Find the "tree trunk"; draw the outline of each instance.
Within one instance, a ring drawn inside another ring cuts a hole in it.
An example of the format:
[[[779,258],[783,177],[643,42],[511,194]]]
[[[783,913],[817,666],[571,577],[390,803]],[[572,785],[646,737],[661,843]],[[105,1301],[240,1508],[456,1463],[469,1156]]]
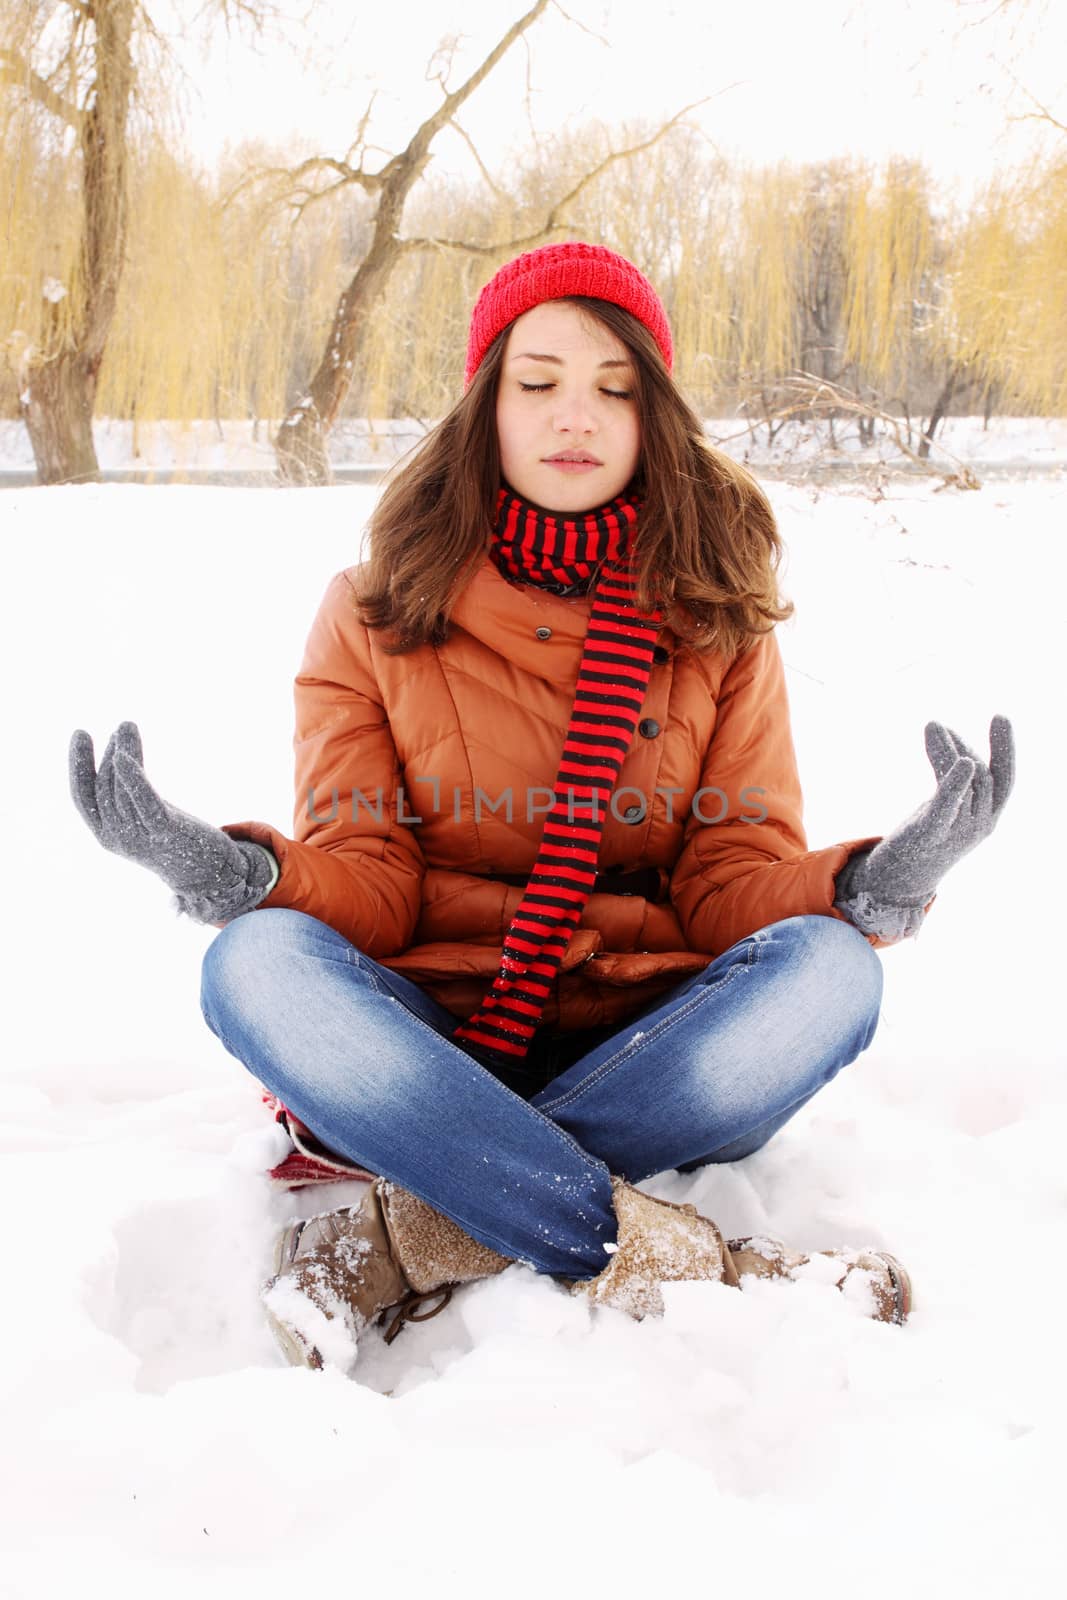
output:
[[[981,379],[975,374],[967,375],[966,364],[951,367],[944,386],[933,407],[929,421],[923,430],[918,449],[918,458],[923,460],[928,459],[935,432],[947,415],[952,402],[957,395],[975,387]]]
[[[26,425],[34,455],[39,482],[43,485],[99,481],[99,470],[92,433],[92,417],[97,378],[78,351],[68,351],[34,370],[21,404],[21,412]]]
[[[999,398],[999,385],[993,382],[987,388],[983,404],[983,431],[987,431],[996,404]]]
[[[92,72],[84,111],[68,105],[66,118],[78,130],[82,159],[82,212],[74,281],[63,288],[70,299],[69,308],[54,300],[42,334],[41,348],[31,355],[21,379],[22,408],[41,483],[86,482],[100,477],[91,428],[98,377],[112,323],[124,261],[127,218],[127,161],[126,126],[134,79],[131,43],[135,0],[94,0],[91,12],[93,27]]]
[[[274,440],[277,469],[282,482],[290,486],[327,485],[333,480],[326,445],[326,431],[310,394],[303,397],[284,419]]]
[[[402,254],[396,231],[406,194],[417,174],[413,167],[404,172],[405,183],[395,193],[384,193],[377,213],[373,243],[337,305],[326,350],[308,390],[286,416],[274,441],[279,476],[288,485],[327,485],[333,480],[327,452],[327,437],[350,389],[364,326],[384,292],[391,272]]]
[[[955,392],[957,377],[957,369],[952,366],[941,392],[935,402],[928,422],[922,431],[918,451],[918,459],[925,460],[929,458],[930,448],[937,429],[946,415]]]

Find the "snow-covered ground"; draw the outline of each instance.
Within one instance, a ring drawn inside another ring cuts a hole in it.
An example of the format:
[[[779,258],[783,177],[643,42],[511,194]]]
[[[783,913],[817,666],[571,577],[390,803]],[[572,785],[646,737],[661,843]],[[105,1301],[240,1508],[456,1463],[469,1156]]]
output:
[[[103,419],[93,424],[98,458],[104,472],[274,472],[275,461],[271,440],[278,423],[233,420],[140,424],[135,433],[131,422]],[[705,419],[706,433],[734,458],[769,467],[899,464],[904,460],[892,435],[882,431],[869,446],[860,445],[854,424],[838,422],[832,446],[827,422],[788,422],[769,444],[765,425],[735,417]],[[1067,418],[996,417],[985,427],[981,417],[951,417],[938,432],[930,464],[953,468],[960,459],[980,468],[1067,467]],[[340,422],[330,433],[329,450],[334,467],[388,466],[416,445],[430,426],[414,419],[352,419]],[[34,462],[28,434],[20,421],[0,421],[0,485],[5,473],[33,471]],[[913,422],[912,449],[918,448],[919,424]],[[906,440],[907,428],[901,419],[900,436]]]
[[[290,683],[314,609],[332,573],[356,559],[375,488],[274,491],[121,485],[0,491],[4,552],[6,1051],[0,1143],[6,1220],[0,1593],[65,1596],[94,1577],[112,1597],[367,1594],[704,1594],[1049,1596],[1061,1593],[1067,1111],[1059,912],[1064,901],[1061,601],[1067,582],[1065,479],[1050,475],[965,493],[894,479],[880,498],[769,483],[790,553],[785,583],[798,615],[782,629],[812,845],[891,828],[933,790],[923,722],[941,718],[985,754],[994,711],[1014,720],[1019,780],[996,834],[948,877],[920,938],[886,952],[883,1020],[873,1045],[759,1154],[735,1166],[657,1178],[651,1191],[697,1204],[731,1235],[763,1230],[799,1246],[887,1244],[913,1269],[918,1306],[904,1330],[875,1323],[828,1285],[757,1283],[741,1294],[716,1284],[669,1285],[661,1323],[590,1310],[522,1267],[458,1293],[446,1312],[386,1346],[365,1338],[352,1379],[288,1368],[273,1344],[256,1299],[281,1222],[348,1199],[351,1185],[293,1197],[271,1193],[262,1175],[286,1144],[262,1113],[255,1084],[204,1028],[197,1003],[200,959],[214,932],[173,917],[158,879],[99,850],[68,800],[65,748],[76,725],[103,743],[121,718],[140,722],[149,775],[170,800],[213,821],[290,820]]]

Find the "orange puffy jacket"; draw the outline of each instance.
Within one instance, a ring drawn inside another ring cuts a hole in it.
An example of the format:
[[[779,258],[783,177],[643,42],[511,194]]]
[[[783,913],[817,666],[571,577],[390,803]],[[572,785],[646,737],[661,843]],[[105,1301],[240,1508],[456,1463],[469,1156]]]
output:
[[[270,846],[280,862],[280,877],[261,907],[291,907],[320,918],[377,961],[416,982],[459,1018],[473,1013],[497,973],[504,935],[522,896],[522,886],[494,880],[528,876],[536,855],[565,737],[592,597],[561,597],[504,579],[488,556],[455,605],[449,642],[390,657],[356,613],[351,569],[332,579],[311,630],[295,688],[296,806],[293,838],[256,821],[228,824],[226,832]],[[715,652],[698,653],[663,629],[640,722],[614,792],[600,847],[599,873],[657,868],[661,898],[593,892],[569,945],[543,1021],[561,1031],[617,1024],[751,932],[792,915],[815,913],[834,917],[834,877],[852,853],[877,842],[880,835],[808,850],[782,661],[773,631],[731,660]]]

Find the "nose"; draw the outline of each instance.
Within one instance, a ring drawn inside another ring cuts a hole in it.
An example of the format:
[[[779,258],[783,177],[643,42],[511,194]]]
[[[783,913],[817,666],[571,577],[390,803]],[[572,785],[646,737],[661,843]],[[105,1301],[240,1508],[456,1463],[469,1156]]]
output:
[[[566,394],[558,393],[553,416],[553,429],[562,434],[595,434],[598,428],[595,408],[586,397],[579,393]]]

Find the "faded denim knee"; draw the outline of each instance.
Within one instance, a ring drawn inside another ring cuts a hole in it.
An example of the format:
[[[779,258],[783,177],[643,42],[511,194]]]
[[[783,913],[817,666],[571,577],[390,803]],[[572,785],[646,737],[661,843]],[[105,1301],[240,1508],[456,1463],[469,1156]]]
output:
[[[864,1041],[856,1045],[856,1055],[868,1047],[877,1028],[884,987],[884,971],[881,960],[862,932],[846,921],[827,916],[812,914],[788,919],[763,931],[773,938],[787,933],[791,947],[790,966],[796,981],[833,997],[834,1012],[844,1031],[861,1035]]]
[[[222,929],[205,952],[201,972],[200,1005],[206,1024],[224,1042],[240,1030],[240,1025],[263,1007],[266,998],[284,989],[286,969],[292,970],[293,959],[313,954],[345,960],[352,949],[347,940],[319,920],[304,913],[284,908],[255,909],[233,920]]]

